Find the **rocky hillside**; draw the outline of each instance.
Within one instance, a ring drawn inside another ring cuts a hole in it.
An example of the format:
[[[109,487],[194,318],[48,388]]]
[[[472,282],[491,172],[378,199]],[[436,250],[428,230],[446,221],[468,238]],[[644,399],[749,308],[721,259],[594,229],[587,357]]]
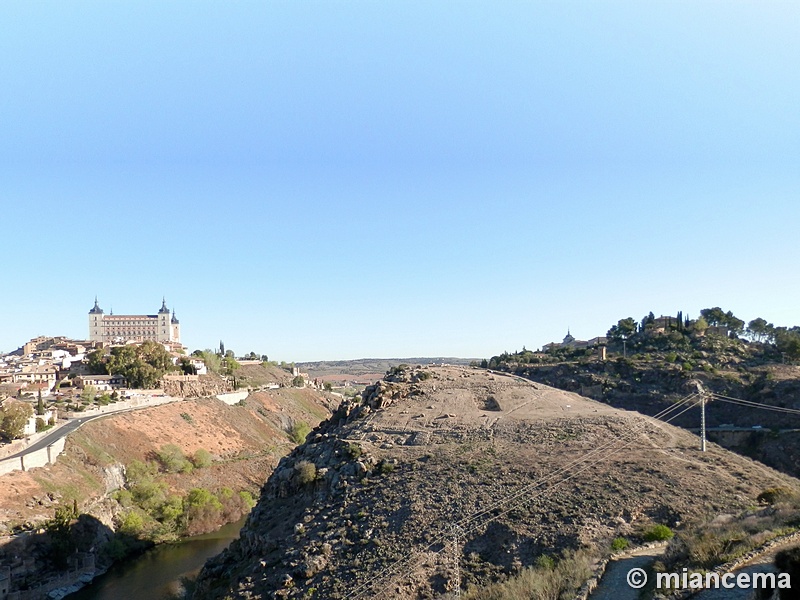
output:
[[[732,355],[707,353],[697,368],[686,368],[687,361],[668,360],[669,354],[649,353],[626,359],[617,358],[604,361],[595,358],[540,365],[507,363],[497,366],[501,370],[561,389],[578,393],[618,408],[633,410],[652,415],[668,407],[679,398],[696,389],[698,382],[705,389],[718,394],[774,407],[800,410],[800,367],[780,364],[748,364],[744,361],[731,361]],[[800,416],[759,408],[754,408],[713,400],[707,407],[707,424],[711,429],[728,427],[751,429],[749,433],[739,432],[735,435],[722,431],[709,432],[710,438],[728,448],[756,459],[795,477],[800,476]],[[678,417],[674,424],[696,430],[700,425],[700,410],[695,408]]]
[[[711,444],[708,453],[698,452],[698,438],[684,430],[514,376],[458,366],[396,371],[377,385],[366,389],[359,402],[346,402],[279,465],[263,487],[261,496],[238,540],[203,569],[193,596],[196,600],[219,598],[432,598],[453,590],[457,555],[462,588],[482,585],[535,563],[542,555],[554,556],[563,549],[585,547],[606,548],[617,535],[639,540],[655,524],[673,527],[754,505],[758,494],[769,487],[797,488],[799,482]],[[459,525],[459,544],[453,545],[454,525]]]

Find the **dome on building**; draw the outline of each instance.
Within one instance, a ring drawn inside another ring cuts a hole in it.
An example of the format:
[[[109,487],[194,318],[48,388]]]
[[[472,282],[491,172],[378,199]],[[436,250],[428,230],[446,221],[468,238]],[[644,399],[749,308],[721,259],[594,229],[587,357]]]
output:
[[[179,324],[179,320],[177,318],[175,314],[175,312],[173,309],[172,314],[171,323],[174,324]]]
[[[164,298],[162,298],[162,307],[159,309],[158,314],[169,314],[171,311],[167,308],[166,303]]]

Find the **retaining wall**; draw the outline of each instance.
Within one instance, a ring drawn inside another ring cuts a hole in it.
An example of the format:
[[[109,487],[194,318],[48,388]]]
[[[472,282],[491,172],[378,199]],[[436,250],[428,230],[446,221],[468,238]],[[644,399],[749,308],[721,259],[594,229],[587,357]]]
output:
[[[237,392],[234,392],[216,395],[216,398],[229,405],[233,405],[247,398],[249,391],[241,391]]]

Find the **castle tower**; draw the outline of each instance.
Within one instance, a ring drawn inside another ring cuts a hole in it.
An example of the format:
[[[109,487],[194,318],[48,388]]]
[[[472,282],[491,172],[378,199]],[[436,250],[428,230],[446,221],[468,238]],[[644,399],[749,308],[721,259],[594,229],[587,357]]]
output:
[[[159,310],[157,316],[157,341],[162,342],[171,341],[171,332],[172,332],[170,320],[170,312],[166,305],[165,299],[162,297],[162,306]]]
[[[172,312],[171,325],[171,340],[176,342],[180,342],[180,324],[175,314],[174,308]]]
[[[93,308],[89,312],[89,341],[96,341],[100,342],[104,341],[104,311],[100,308],[96,296]]]

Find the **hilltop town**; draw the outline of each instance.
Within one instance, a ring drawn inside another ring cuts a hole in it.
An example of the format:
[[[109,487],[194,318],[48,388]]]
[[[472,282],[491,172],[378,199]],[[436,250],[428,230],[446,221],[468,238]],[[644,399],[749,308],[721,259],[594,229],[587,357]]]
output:
[[[8,442],[44,431],[55,425],[60,418],[129,408],[164,397],[197,397],[229,392],[250,386],[278,387],[275,376],[263,381],[248,376],[246,367],[266,363],[267,357],[253,354],[237,358],[222,345],[216,351],[196,350],[190,354],[181,342],[180,322],[164,300],[156,314],[124,315],[105,314],[97,299],[88,313],[88,339],[73,339],[62,336],[39,336],[25,343],[13,352],[0,354],[0,441]],[[283,364],[297,386],[323,387],[324,382],[313,379],[294,366]]]

